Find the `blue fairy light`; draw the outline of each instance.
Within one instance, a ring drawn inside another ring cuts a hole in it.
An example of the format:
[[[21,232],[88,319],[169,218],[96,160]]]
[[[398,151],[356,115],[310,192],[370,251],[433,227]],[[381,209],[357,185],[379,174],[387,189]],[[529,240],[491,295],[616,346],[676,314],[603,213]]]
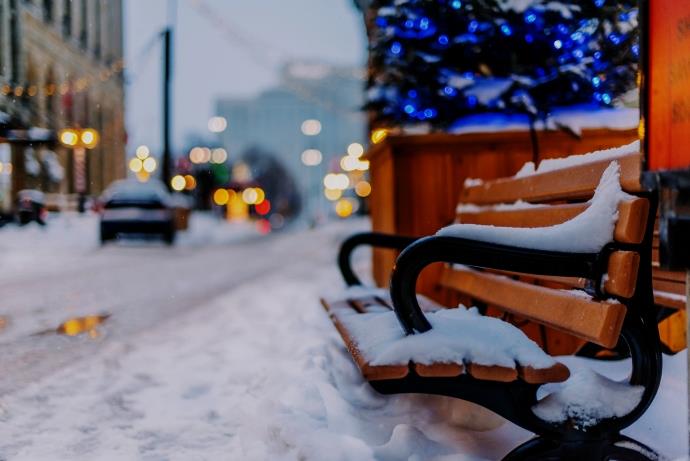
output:
[[[583,50],[577,49],[573,51],[573,56],[577,58],[578,59],[582,59],[584,56]]]
[[[422,18],[419,23],[419,28],[422,30],[427,30],[429,27],[429,19],[427,18]]]
[[[387,21],[385,18],[381,17],[377,17],[375,21],[376,25],[379,27],[386,27],[387,25]]]
[[[601,96],[601,100],[606,104],[610,104],[612,100],[611,96],[607,93],[603,93]]]
[[[393,42],[390,48],[391,53],[392,53],[395,55],[399,55],[402,51],[402,45],[398,42]]]
[[[601,60],[602,55],[601,51],[596,51],[593,55],[595,59],[599,60],[600,58]]]
[[[473,95],[469,95],[466,100],[468,107],[474,107],[476,106],[478,102],[477,98]]]
[[[417,98],[418,94],[416,90],[409,90],[408,92],[408,96],[411,98]]]
[[[479,25],[479,24],[476,20],[472,20],[469,24],[468,27],[468,31],[472,33],[473,33],[478,29]]]
[[[465,72],[464,74],[463,72],[463,77],[467,79],[472,79],[474,78],[474,74],[471,72]]]
[[[454,96],[457,92],[454,87],[449,86],[445,86],[443,90],[446,95],[450,96]]]
[[[444,35],[440,35],[437,40],[439,44],[443,45],[447,45],[449,42],[448,36]]]
[[[434,115],[434,111],[431,109],[428,109],[424,110],[424,116],[427,118],[432,118]]]
[[[501,31],[504,35],[509,36],[512,34],[512,30],[509,25],[504,23],[500,26],[501,30]]]
[[[557,28],[560,33],[564,34],[568,34],[569,30],[564,24],[558,24]]]
[[[612,33],[608,36],[608,38],[612,43],[616,45],[620,44],[621,40],[620,36],[618,34]]]
[[[601,81],[600,77],[596,76],[594,77],[593,77],[591,81],[594,87],[599,87],[601,83]]]
[[[413,28],[414,26],[414,21],[411,20],[411,19],[407,19],[404,24],[406,28]]]
[[[527,43],[532,43],[534,41],[534,37],[530,34],[526,34],[524,38]]]
[[[415,112],[415,108],[413,105],[409,104],[408,104],[404,106],[404,110],[407,114],[411,114]]]
[[[456,10],[461,8],[462,4],[463,3],[459,0],[452,0],[450,4],[451,7]]]
[[[632,44],[632,51],[635,56],[639,56],[640,48],[638,44],[634,44],[633,46]]]
[[[533,23],[536,21],[537,17],[535,13],[531,12],[530,12],[526,14],[524,19],[526,23]]]
[[[553,43],[554,48],[559,49],[561,49],[563,45],[562,41],[557,39]]]
[[[594,2],[595,6],[600,8],[601,7],[604,5],[605,1],[606,0],[595,0]]]

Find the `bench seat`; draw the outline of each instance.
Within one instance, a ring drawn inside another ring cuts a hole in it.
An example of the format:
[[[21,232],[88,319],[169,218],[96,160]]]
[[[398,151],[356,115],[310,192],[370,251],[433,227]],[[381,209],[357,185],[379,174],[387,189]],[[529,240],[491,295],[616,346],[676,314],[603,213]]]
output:
[[[423,377],[452,377],[467,374],[475,378],[489,381],[508,382],[519,380],[534,384],[565,381],[569,376],[568,368],[551,358],[517,328],[499,319],[481,316],[473,310],[463,308],[445,309],[424,298],[420,304],[432,323],[437,316],[439,328],[435,328],[426,335],[405,336],[401,330],[383,290],[377,290],[367,294],[362,292],[338,300],[330,299],[321,301],[366,380],[373,381],[402,379],[413,373]],[[419,348],[424,340],[426,347]],[[503,342],[504,348],[498,347]]]

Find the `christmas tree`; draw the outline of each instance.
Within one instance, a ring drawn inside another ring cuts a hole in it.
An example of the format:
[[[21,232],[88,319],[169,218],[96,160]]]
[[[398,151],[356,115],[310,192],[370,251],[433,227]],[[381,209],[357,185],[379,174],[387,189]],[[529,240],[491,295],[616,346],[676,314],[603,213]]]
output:
[[[372,123],[374,127],[429,123],[434,129],[446,129],[462,116],[487,112],[527,113],[534,119],[545,119],[552,108],[585,103],[611,107],[621,95],[635,87],[639,52],[636,1],[622,0],[583,0],[576,2],[562,2],[547,0],[376,0],[371,4],[370,43],[370,67],[367,108],[372,111]]]

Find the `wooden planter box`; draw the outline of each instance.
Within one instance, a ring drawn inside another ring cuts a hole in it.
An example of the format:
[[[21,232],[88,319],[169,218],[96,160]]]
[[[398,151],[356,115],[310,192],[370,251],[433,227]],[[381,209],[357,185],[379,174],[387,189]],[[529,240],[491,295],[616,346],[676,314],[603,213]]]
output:
[[[491,179],[515,174],[525,162],[532,160],[532,147],[528,131],[490,133],[405,135],[391,135],[368,151],[367,157],[371,162],[370,169],[372,188],[371,200],[372,226],[374,231],[418,236],[433,235],[438,229],[452,222],[461,188],[466,178]],[[560,131],[539,132],[540,158],[559,157],[627,144],[637,139],[637,129],[623,130],[583,130],[581,140]],[[453,302],[437,287],[440,265],[428,267],[421,276],[417,291],[443,303]],[[375,250],[373,254],[374,277],[378,285],[386,287],[397,253],[389,250]]]

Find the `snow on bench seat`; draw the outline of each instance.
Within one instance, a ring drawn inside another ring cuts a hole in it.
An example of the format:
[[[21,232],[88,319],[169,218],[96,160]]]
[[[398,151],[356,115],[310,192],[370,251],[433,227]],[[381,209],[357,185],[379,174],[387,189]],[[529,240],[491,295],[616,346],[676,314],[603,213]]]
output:
[[[435,308],[430,300],[422,300],[426,315],[433,328],[425,333],[406,336],[402,330],[394,313],[389,307],[374,303],[372,299],[384,290],[379,290],[376,295],[359,293],[357,297],[351,296],[338,300],[322,301],[355,361],[366,379],[371,381],[404,378],[413,370],[416,374],[426,377],[452,377],[467,373],[476,378],[494,381],[509,382],[519,379],[532,383],[561,382],[569,377],[569,370],[544,352],[520,330],[512,325],[497,318],[481,316],[475,308],[468,309],[461,306],[456,309]],[[360,309],[363,304],[367,310]]]

